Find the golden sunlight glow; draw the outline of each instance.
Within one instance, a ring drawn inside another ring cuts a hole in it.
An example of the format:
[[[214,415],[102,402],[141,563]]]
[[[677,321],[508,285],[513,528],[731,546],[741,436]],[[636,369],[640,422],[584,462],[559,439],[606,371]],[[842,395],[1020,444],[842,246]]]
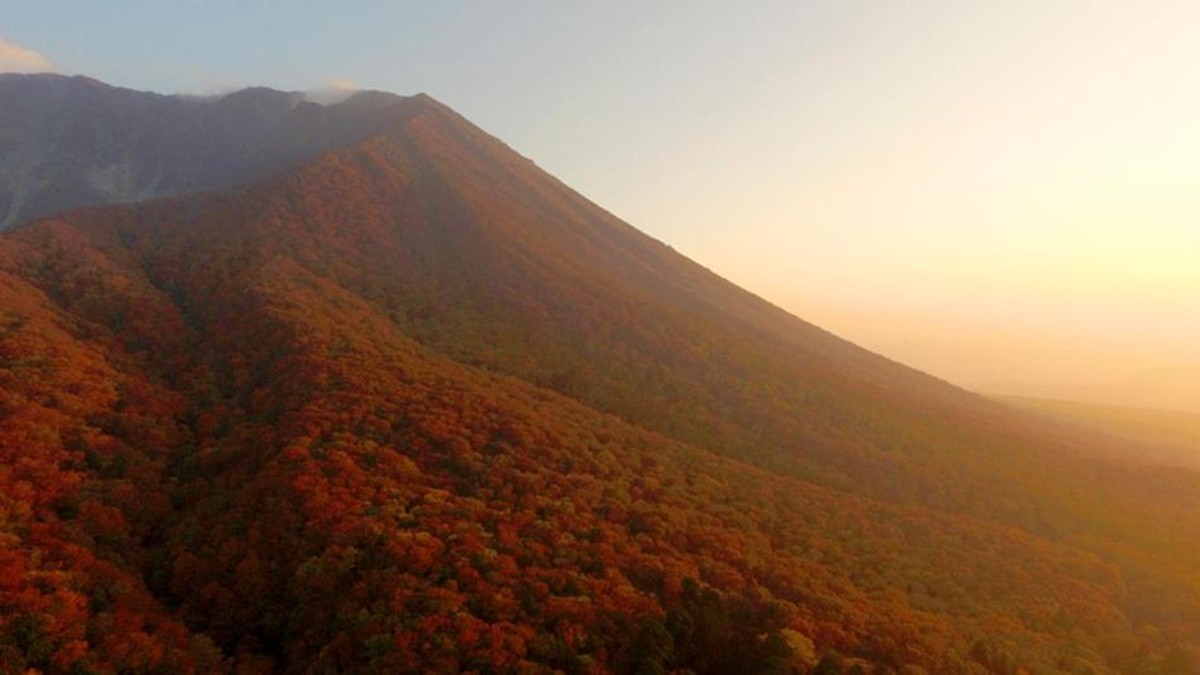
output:
[[[908,11],[886,30],[824,46],[827,60],[858,77],[817,95],[799,78],[785,114],[771,113],[753,137],[771,137],[769,168],[730,179],[711,167],[705,180],[743,197],[714,212],[701,202],[685,215],[700,223],[715,217],[740,224],[738,241],[730,243],[728,230],[707,229],[683,244],[685,251],[796,313],[870,348],[973,389],[1200,409],[1200,41],[1194,40],[1200,5],[1153,3],[1151,8],[1090,3],[1064,11],[1030,4],[1017,13],[1005,2],[988,11],[971,2],[930,25]]]

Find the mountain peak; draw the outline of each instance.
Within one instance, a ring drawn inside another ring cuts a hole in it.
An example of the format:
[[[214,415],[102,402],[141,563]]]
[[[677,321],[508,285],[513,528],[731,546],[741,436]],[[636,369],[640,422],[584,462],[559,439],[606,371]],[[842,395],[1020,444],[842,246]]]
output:
[[[271,106],[292,107],[304,101],[304,93],[277,90],[269,87],[256,86],[245,88],[228,93],[216,99],[219,105],[232,106],[273,107]]]
[[[406,101],[420,102],[429,97],[424,94],[418,94],[411,96],[404,96],[389,92],[377,90],[360,90],[352,93],[340,102],[333,104],[354,107],[380,107],[397,104]]]
[[[378,92],[359,92],[340,104],[324,105],[308,101],[304,94],[256,86],[211,99],[159,95],[109,86],[88,78],[56,75],[23,75],[0,78],[0,184],[7,187],[0,195],[0,231],[51,213],[79,206],[132,202],[241,185],[282,170],[331,149],[345,147],[387,129],[410,112],[405,108],[420,100]]]

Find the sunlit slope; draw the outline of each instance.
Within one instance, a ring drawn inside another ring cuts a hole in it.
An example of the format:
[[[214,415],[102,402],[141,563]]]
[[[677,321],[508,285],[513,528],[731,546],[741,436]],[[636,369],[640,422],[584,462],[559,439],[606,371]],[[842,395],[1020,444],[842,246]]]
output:
[[[220,273],[217,261],[192,254],[207,247],[265,264],[282,257],[369,300],[409,336],[445,356],[551,388],[623,419],[720,454],[849,492],[992,519],[1060,540],[1087,541],[1091,549],[1113,557],[1130,547],[1191,567],[1200,565],[1199,480],[1192,474],[1169,475],[1091,461],[1092,445],[1106,439],[1082,439],[857,348],[746,293],[601,210],[453,112],[425,97],[414,97],[408,122],[392,131],[231,197],[164,204],[140,209],[133,220],[114,210],[107,214],[115,238],[146,262],[155,284],[170,289],[203,275]]]
[[[1001,406],[857,348],[754,297],[600,210],[461,118],[429,99],[414,100],[425,108],[401,129],[224,200],[144,208],[135,227],[113,212],[114,231],[170,285],[196,265],[188,251],[210,240],[262,261],[283,256],[369,300],[418,342],[459,361],[503,372],[548,387],[639,425],[735,458],[853,492],[981,515],[1055,534],[1091,533],[1104,522],[1104,537],[1142,537],[1146,531],[1132,514],[1149,507],[1127,486],[1158,481],[1084,459],[1079,442]],[[1200,542],[1180,531],[1166,530],[1153,545],[1190,563],[1200,561]],[[1079,499],[1077,485],[1086,485],[1095,498]],[[1186,478],[1177,504],[1188,504]]]
[[[37,437],[52,461],[80,464],[63,487],[11,525],[18,551],[51,571],[67,564],[60,537],[145,583],[157,599],[125,613],[135,625],[162,608],[228,655],[223,667],[402,671],[419,665],[433,670],[536,668],[630,670],[646,661],[710,673],[811,666],[834,650],[879,664],[919,665],[934,671],[982,672],[996,664],[1107,670],[1164,659],[1171,641],[1140,639],[1125,615],[1128,599],[1120,569],[1085,552],[988,521],[868,500],[755,468],[638,428],[526,382],[456,362],[416,343],[374,303],[283,256],[260,257],[201,234],[207,223],[194,220],[172,274],[126,247],[104,221],[130,222],[133,212],[106,214],[80,226],[46,222],[5,243],[2,268],[24,277],[13,290],[38,302],[6,304],[13,318],[4,346],[36,345],[35,353],[4,365],[25,374],[8,388],[56,422]],[[107,625],[98,589],[79,591],[94,609],[58,620],[60,609],[38,609],[23,595],[6,598],[14,613],[49,616],[39,629],[48,657],[72,664],[64,622],[77,621],[80,636]],[[46,363],[79,361],[80,368],[54,371],[59,389],[79,396],[52,397],[33,385]],[[123,656],[114,646],[88,644],[87,661],[102,666]],[[89,394],[90,377],[112,371],[105,394]],[[57,539],[23,535],[36,527],[49,527]],[[154,652],[137,657],[162,666]]]

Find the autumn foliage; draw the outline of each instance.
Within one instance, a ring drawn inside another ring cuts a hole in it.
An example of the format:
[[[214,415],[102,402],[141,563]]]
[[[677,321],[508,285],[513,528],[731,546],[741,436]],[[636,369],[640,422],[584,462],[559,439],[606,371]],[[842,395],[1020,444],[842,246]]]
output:
[[[852,347],[748,295],[602,212],[442,106],[421,97],[403,126],[237,193],[75,213],[27,226],[0,238],[0,672],[818,672],[1187,672],[1200,642],[1200,481],[1194,473],[1120,465],[1090,454],[1098,439],[1071,436]]]

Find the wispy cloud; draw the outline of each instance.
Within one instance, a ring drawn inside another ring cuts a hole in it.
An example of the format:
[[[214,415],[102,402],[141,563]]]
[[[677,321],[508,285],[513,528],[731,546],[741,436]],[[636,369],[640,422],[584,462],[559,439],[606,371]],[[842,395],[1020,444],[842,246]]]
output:
[[[0,73],[26,73],[51,72],[55,70],[54,66],[44,55],[15,43],[0,38]]]
[[[329,80],[321,87],[305,92],[305,98],[310,101],[323,104],[334,104],[342,101],[364,88],[348,79],[334,78]]]
[[[181,94],[183,97],[200,99],[219,98],[250,86],[246,82],[223,75],[219,75],[200,69],[192,69],[186,73],[193,81],[191,86],[193,91]]]

